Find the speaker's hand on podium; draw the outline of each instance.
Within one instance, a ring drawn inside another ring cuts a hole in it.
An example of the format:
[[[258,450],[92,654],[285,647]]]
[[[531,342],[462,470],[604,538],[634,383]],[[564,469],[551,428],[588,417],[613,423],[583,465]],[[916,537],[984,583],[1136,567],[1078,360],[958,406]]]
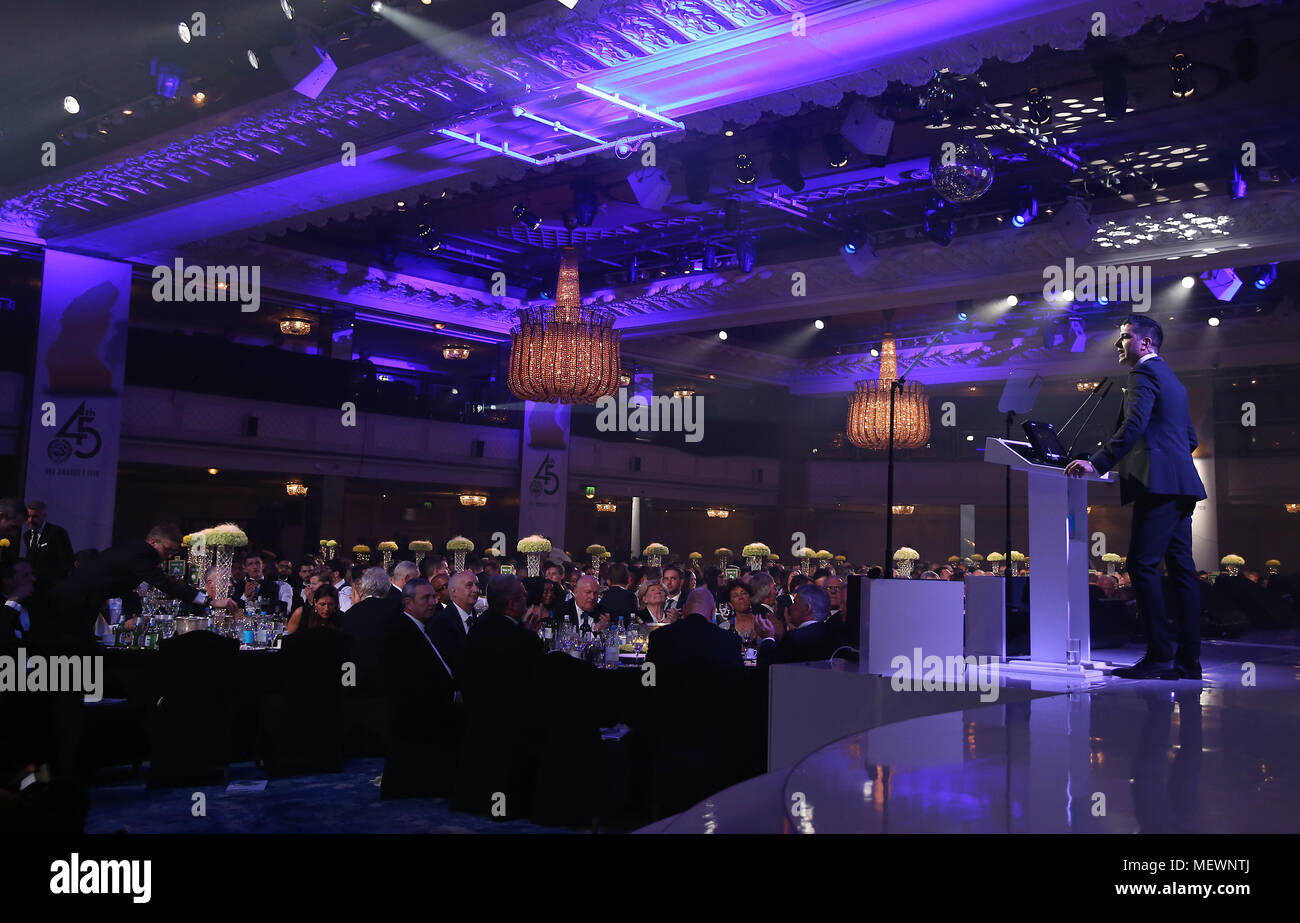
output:
[[[1083,459],[1077,459],[1070,462],[1064,470],[1067,476],[1076,477],[1083,477],[1091,474],[1095,475],[1097,473],[1095,468],[1090,461]]]

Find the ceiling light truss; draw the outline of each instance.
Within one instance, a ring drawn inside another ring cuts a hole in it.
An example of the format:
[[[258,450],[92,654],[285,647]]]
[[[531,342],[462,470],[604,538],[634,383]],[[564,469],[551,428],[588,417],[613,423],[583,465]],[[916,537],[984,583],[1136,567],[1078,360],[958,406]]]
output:
[[[635,150],[643,141],[684,130],[683,123],[654,111],[641,104],[636,104],[624,99],[618,94],[611,94],[578,82],[575,88],[589,95],[625,109],[645,119],[659,123],[662,127],[634,134],[622,135],[611,140],[605,140],[598,136],[536,113],[517,105],[510,107],[510,114],[516,118],[523,118],[552,128],[555,132],[569,135],[592,143],[579,149],[537,157],[513,148],[509,141],[503,140],[498,144],[484,138],[480,131],[471,135],[448,128],[435,128],[436,133],[524,162],[535,167],[546,166],[616,148]]]

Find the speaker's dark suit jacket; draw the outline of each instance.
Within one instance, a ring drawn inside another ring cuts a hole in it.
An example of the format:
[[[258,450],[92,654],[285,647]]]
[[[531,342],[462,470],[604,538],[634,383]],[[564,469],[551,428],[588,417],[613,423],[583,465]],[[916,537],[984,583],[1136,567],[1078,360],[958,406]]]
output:
[[[1123,505],[1147,494],[1172,495],[1204,499],[1206,494],[1190,455],[1198,444],[1191,418],[1186,390],[1164,359],[1157,356],[1138,365],[1130,371],[1116,431],[1090,461],[1099,473],[1104,474],[1114,468],[1118,471]]]
[[[29,550],[30,530],[23,528],[21,537],[21,552],[31,564],[35,580],[48,588],[72,572],[74,561],[74,551],[67,531],[60,526],[47,522],[39,532],[39,537],[35,546]]]

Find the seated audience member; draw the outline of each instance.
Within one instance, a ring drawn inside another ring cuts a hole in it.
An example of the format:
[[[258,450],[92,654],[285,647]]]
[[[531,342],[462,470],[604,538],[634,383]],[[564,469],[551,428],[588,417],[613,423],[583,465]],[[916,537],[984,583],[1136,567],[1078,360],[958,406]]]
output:
[[[615,622],[619,619],[630,619],[639,607],[637,595],[628,588],[629,578],[627,566],[621,563],[614,563],[608,567],[609,586],[601,596],[601,603]]]
[[[662,569],[661,582],[667,595],[665,606],[669,609],[680,609],[685,598],[683,571],[678,565],[670,564]]]
[[[305,627],[309,629],[314,628],[329,628],[337,630],[341,629],[342,620],[340,616],[338,593],[332,585],[325,584],[318,587],[314,595],[312,605],[307,615]]]
[[[480,618],[475,611],[479,596],[479,586],[476,576],[467,569],[452,576],[448,584],[449,602],[430,617],[428,624],[428,632],[454,671],[458,669],[467,637]]]
[[[328,563],[333,575],[332,585],[339,595],[339,611],[346,613],[354,603],[353,589],[349,580],[350,562],[345,558],[337,557]]]
[[[679,619],[650,633],[646,660],[655,667],[656,681],[647,731],[654,753],[652,769],[654,799],[657,811],[666,814],[681,811],[736,781],[742,758],[737,737],[741,723],[743,659],[734,635],[713,624],[714,606],[713,591],[703,586],[688,596]]]
[[[879,579],[883,577],[883,569],[879,566],[873,566],[868,569],[866,576],[870,579]]]
[[[399,608],[403,605],[402,598],[402,591],[407,581],[419,577],[419,569],[412,561],[400,561],[393,565],[391,580],[391,587],[388,594],[388,598],[393,601],[395,608]]]
[[[431,577],[427,577],[435,594],[435,615],[442,609],[450,604],[450,575],[443,573],[437,573]]]
[[[755,616],[753,610],[753,599],[750,587],[744,582],[738,579],[733,579],[728,582],[728,599],[731,609],[731,620],[730,631],[743,646],[754,643],[756,639],[755,626]]]
[[[354,603],[343,619],[343,631],[353,637],[352,657],[357,669],[357,690],[360,695],[367,698],[379,697],[386,691],[382,683],[380,665],[381,656],[386,637],[398,616],[386,599],[390,583],[387,573],[381,565],[364,569],[354,586]]]
[[[770,618],[775,610],[776,585],[770,574],[760,571],[746,575],[744,579],[750,589],[752,600],[752,611]]]
[[[931,570],[927,570],[920,575],[920,579],[935,580],[939,580],[940,578],[938,574]]]
[[[1107,599],[1117,598],[1117,594],[1118,582],[1116,577],[1112,575],[1107,574],[1098,576],[1097,584],[1100,589],[1103,597]]]
[[[434,608],[434,594],[428,581],[416,576],[403,582],[401,614],[394,615],[387,605],[384,617],[393,619],[391,630],[386,634],[380,658],[389,693],[390,742],[382,777],[382,798],[449,795],[458,763],[463,732],[460,708],[456,700],[456,677],[427,630]]]
[[[776,640],[772,622],[761,617],[756,620],[758,633],[762,639],[758,649],[758,666],[764,669],[775,663],[794,663],[829,659],[841,643],[836,633],[826,620],[830,610],[830,597],[824,588],[813,583],[800,586],[796,591],[796,597],[788,612],[788,627],[781,641]]]
[[[540,727],[535,678],[546,648],[536,634],[542,617],[539,608],[527,608],[527,592],[519,579],[511,575],[497,575],[487,584],[488,607],[466,639],[459,676],[468,725],[460,772],[452,807],[509,820],[527,816],[536,779]],[[492,812],[495,803],[505,814]]]
[[[277,562],[276,568],[278,579],[288,584],[293,588],[292,579],[294,575],[294,567],[293,562],[289,559],[282,559]]]
[[[643,584],[639,589],[637,595],[640,606],[634,616],[643,623],[660,623],[671,621],[680,610],[668,611],[665,606],[667,595],[660,581]]]
[[[304,615],[313,611],[315,595],[320,588],[324,586],[332,588],[331,582],[333,575],[332,571],[326,567],[319,567],[312,570],[308,575],[301,596],[301,600],[291,614],[285,629],[285,634],[290,634],[297,630],[304,620]],[[335,598],[337,602],[337,592]]]
[[[432,581],[434,577],[440,575],[450,577],[448,562],[444,556],[429,553],[419,563],[420,574],[423,578]]]
[[[557,616],[582,630],[597,633],[606,629],[610,623],[610,613],[599,603],[599,585],[595,578],[584,576],[576,582],[572,597],[558,607]]]

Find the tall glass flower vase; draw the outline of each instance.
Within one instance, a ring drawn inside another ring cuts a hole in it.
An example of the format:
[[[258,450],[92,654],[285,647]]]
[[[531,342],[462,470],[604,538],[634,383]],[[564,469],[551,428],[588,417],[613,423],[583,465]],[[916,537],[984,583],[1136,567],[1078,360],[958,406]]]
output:
[[[454,572],[458,573],[465,570],[465,563],[467,552],[463,550],[452,551],[453,557],[453,562]]]
[[[729,563],[730,558],[724,555],[719,555],[717,558],[717,565],[721,570],[725,571]]]
[[[1116,574],[1116,562],[1111,561],[1106,563],[1107,569],[1107,574],[1113,576]]]
[[[811,576],[812,570],[812,558],[800,558],[799,567],[801,573],[806,576]]]
[[[748,556],[746,559],[750,572],[757,572],[761,567],[763,562],[763,558],[759,556]]]
[[[907,578],[910,577],[913,571],[915,562],[909,559],[896,559],[894,563],[896,571],[899,576]]]
[[[1239,566],[1230,564],[1228,565],[1224,565],[1224,569],[1229,576],[1235,577],[1239,575]]]
[[[393,564],[393,553],[389,550],[384,550],[381,552],[384,569],[390,573],[391,573]]]
[[[327,545],[325,548],[325,557],[326,561],[331,561],[334,559],[336,552],[336,547]]]
[[[527,576],[531,577],[535,577],[540,575],[542,553],[538,552],[526,552],[525,555],[526,560]]]
[[[661,567],[662,555],[651,554],[647,556],[648,566],[655,567]]]
[[[233,547],[225,545],[217,545],[213,551],[214,565],[217,569],[214,581],[214,593],[216,598],[229,598],[231,589],[231,572],[233,560]]]
[[[421,551],[413,551],[414,559],[414,563],[419,567],[427,552]]]
[[[367,552],[356,552],[355,555],[357,564],[362,565],[370,565],[370,554]]]

